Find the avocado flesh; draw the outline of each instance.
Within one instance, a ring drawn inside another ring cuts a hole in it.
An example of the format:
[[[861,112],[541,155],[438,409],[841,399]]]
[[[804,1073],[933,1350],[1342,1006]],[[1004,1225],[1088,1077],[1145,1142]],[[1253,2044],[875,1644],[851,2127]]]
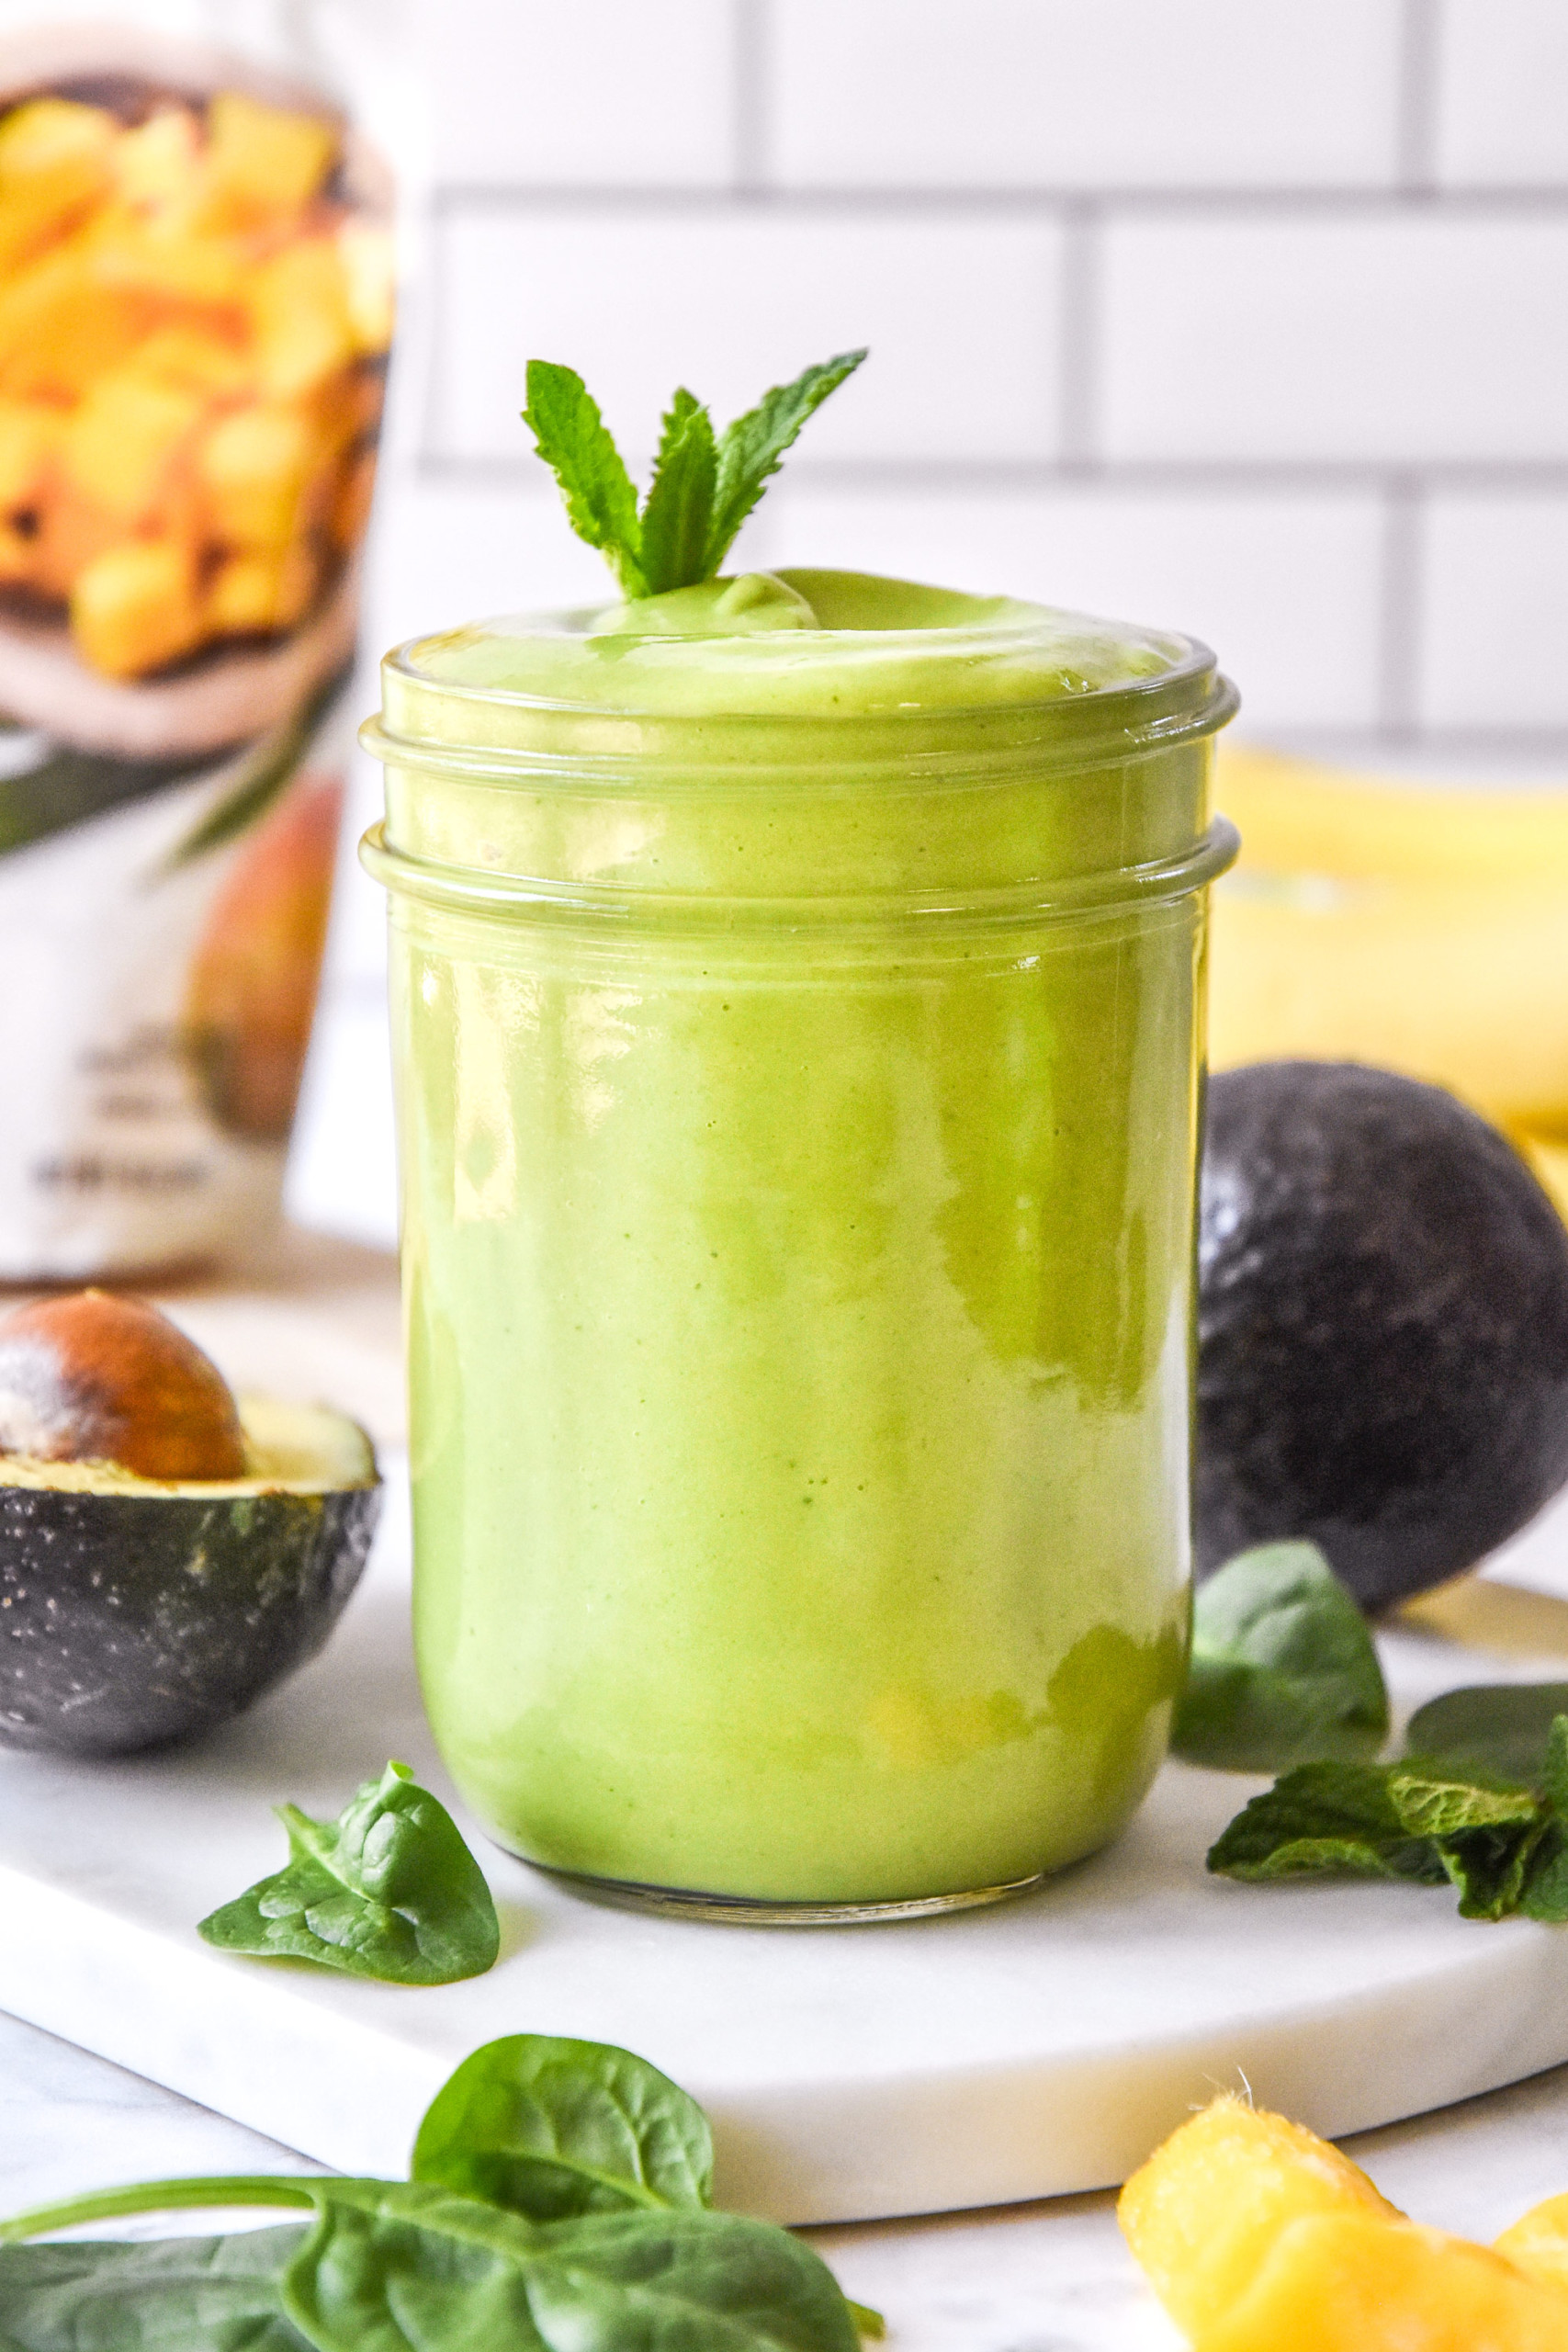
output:
[[[171,1484],[143,1479],[108,1464],[0,1461],[0,1745],[89,1757],[128,1753],[193,1736],[232,1718],[321,1648],[362,1573],[378,1515],[381,1496],[371,1443],[354,1422],[328,1408],[248,1398],[240,1404],[253,1475],[233,1481]]]
[[[1527,1523],[1568,1478],[1568,1232],[1541,1187],[1505,1137],[1444,1091],[1362,1065],[1280,1061],[1231,1069],[1210,1081],[1201,1213],[1199,1408],[1195,1498],[1200,1576],[1252,1544],[1292,1537],[1315,1541],[1366,1610],[1375,1612],[1472,1566]]]
[[[112,1462],[53,1460],[24,1455],[0,1456],[0,1487],[12,1487],[68,1492],[210,1498],[277,1492],[319,1493],[374,1485],[378,1477],[372,1443],[359,1426],[332,1408],[253,1396],[237,1399],[249,1466],[245,1478],[217,1481],[162,1481],[146,1478]]]

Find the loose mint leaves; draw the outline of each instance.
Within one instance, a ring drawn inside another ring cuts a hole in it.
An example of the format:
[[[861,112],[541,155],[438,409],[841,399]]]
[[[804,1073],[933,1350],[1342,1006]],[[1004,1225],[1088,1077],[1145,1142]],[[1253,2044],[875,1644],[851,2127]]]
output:
[[[1374,1757],[1388,1735],[1390,1704],[1369,1628],[1353,1597],[1336,1577],[1321,1551],[1313,1543],[1287,1542],[1256,1547],[1235,1557],[1200,1587],[1196,1597],[1189,1678],[1178,1707],[1171,1743],[1178,1753],[1198,1764],[1235,1770],[1272,1770],[1318,1759],[1357,1759]]]
[[[257,1957],[301,1959],[365,1977],[412,1984],[446,1984],[481,1973],[492,1965],[499,1951],[499,1922],[487,1883],[447,1812],[433,1795],[414,1782],[408,1766],[392,1760],[378,1781],[367,1781],[334,1823],[316,1822],[290,1804],[276,1808],[289,1836],[289,1864],[199,1923],[200,1936],[219,1949]]]
[[[1384,1767],[1319,1761],[1296,1768],[1251,1803],[1230,1823],[1207,1857],[1210,1871],[1253,1883],[1323,1874],[1353,1874],[1456,1886],[1462,1917],[1493,1920],[1518,1913],[1550,1922],[1568,1921],[1568,1713],[1554,1717],[1539,1781],[1525,1785],[1415,1756]]]
[[[531,359],[526,368],[527,403],[521,413],[534,434],[539,454],[555,472],[573,529],[608,560],[626,599],[637,599],[699,583],[715,576],[737,535],[809,416],[868,356],[863,347],[807,368],[793,383],[771,389],[757,405],[716,437],[709,412],[687,389],[679,388],[665,416],[650,488],[639,515],[635,486],[598,407],[576,371],[556,363]]]
[[[414,2179],[389,2181],[290,2175],[168,2180],[87,2195],[0,2223],[0,2343],[11,2352],[132,2352],[154,2345],[173,2352],[464,2352],[503,2345],[519,2352],[854,2352],[856,2334],[881,2335],[878,2317],[846,2301],[819,2256],[785,2230],[710,2208],[708,2124],[693,2101],[645,2061],[608,2045],[520,2034],[477,2050],[437,2095],[416,2142]],[[33,2246],[17,2241],[118,2216],[220,2207],[304,2207],[310,2224],[223,2237]]]

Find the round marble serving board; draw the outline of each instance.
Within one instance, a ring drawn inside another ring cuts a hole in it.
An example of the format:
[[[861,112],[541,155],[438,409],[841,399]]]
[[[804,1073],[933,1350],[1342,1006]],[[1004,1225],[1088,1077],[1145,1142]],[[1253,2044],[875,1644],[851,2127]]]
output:
[[[329,1650],[288,1689],[221,1735],[183,1753],[97,1766],[0,1755],[0,2006],[331,2165],[355,2172],[400,2172],[422,2107],[456,2063],[480,2041],[521,2029],[613,2040],[648,2055],[701,2098],[716,2125],[720,2200],[798,2223],[986,2205],[1114,2183],[1215,2086],[1237,2086],[1335,2135],[1457,2100],[1568,2059],[1568,1929],[1463,1923],[1446,1891],[1355,1883],[1246,1888],[1205,1876],[1205,1847],[1257,1782],[1171,1766],[1115,1849],[1011,1905],[894,1925],[828,1929],[739,1928],[633,1916],[578,1899],[477,1838],[503,1919],[503,1956],[488,1976],[447,1988],[407,1990],[214,1954],[194,1934],[195,1920],[282,1860],[271,1804],[285,1794],[326,1815],[392,1753],[449,1795],[422,1720],[408,1643],[406,1510],[396,1478],[374,1566]],[[1389,1664],[1407,1702],[1498,1668],[1430,1628],[1391,1637]],[[1529,1640],[1550,1639],[1565,1603],[1517,1592]],[[1509,1612],[1506,1587],[1482,1599],[1494,1642]],[[1544,1676],[1553,1661],[1524,1655],[1501,1670]]]

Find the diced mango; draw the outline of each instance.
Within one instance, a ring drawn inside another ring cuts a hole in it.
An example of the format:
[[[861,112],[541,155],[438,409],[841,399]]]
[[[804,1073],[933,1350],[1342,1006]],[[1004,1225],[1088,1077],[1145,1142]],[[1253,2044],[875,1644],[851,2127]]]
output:
[[[109,186],[110,159],[117,134],[115,120],[104,109],[57,98],[39,98],[17,107],[0,122],[0,271],[7,271],[96,204]]]
[[[1413,2223],[1366,2213],[1321,2211],[1291,2221],[1280,2231],[1258,2271],[1224,2312],[1213,2315],[1194,2335],[1196,2352],[1562,2352],[1568,2340],[1568,2295],[1535,2281],[1495,2251]]]
[[[39,403],[0,400],[0,508],[11,510],[37,495],[50,458],[57,447],[65,424],[64,413]]]
[[[132,366],[103,378],[86,393],[72,417],[63,440],[62,462],[73,486],[106,513],[130,524],[150,515],[156,507],[176,457],[193,436],[205,411],[200,393],[143,374]]]
[[[143,123],[122,132],[112,149],[111,163],[116,190],[122,200],[141,211],[154,214],[189,211],[202,187],[203,151],[196,117],[187,106],[159,107]]]
[[[214,214],[243,223],[261,222],[298,214],[322,184],[341,142],[338,126],[320,117],[275,107],[237,91],[222,91],[211,99],[208,112],[209,150],[207,163],[209,202]]]
[[[343,266],[348,314],[357,350],[365,356],[378,356],[389,348],[393,333],[395,292],[394,254],[391,239],[387,231],[351,219],[339,229],[336,241]]]
[[[204,633],[219,635],[268,633],[293,626],[310,605],[319,579],[319,566],[308,548],[297,545],[275,552],[237,555],[224,560],[214,578],[204,606]]]
[[[318,454],[310,421],[296,408],[276,404],[245,406],[220,419],[205,438],[197,459],[211,537],[236,548],[282,547],[299,529],[302,498]]]
[[[187,388],[218,397],[232,396],[248,389],[254,372],[249,355],[231,336],[206,324],[172,325],[153,333],[137,348],[132,364],[139,377]]]
[[[1568,2291],[1568,2195],[1560,2195],[1536,2205],[1495,2241],[1495,2249],[1531,2277]]]
[[[82,654],[95,667],[110,676],[127,678],[144,674],[188,652],[200,641],[203,632],[190,549],[170,540],[131,541],[107,549],[84,569],[73,587],[70,602],[71,627]]]
[[[1231,2097],[1221,2097],[1168,2138],[1122,2189],[1117,2213],[1126,2240],[1166,2309],[1189,2335],[1201,2341],[1248,2287],[1285,2223],[1310,2213],[1371,2214],[1387,2222],[1400,2218],[1365,2175],[1333,2146],[1298,2125]]]
[[[263,390],[276,399],[292,399],[313,390],[356,356],[355,339],[349,313],[345,276],[335,238],[314,237],[289,245],[255,274],[250,295]]]
[[[17,397],[72,401],[127,357],[154,321],[156,311],[143,291],[103,277],[90,227],[65,240],[0,288],[0,391]]]

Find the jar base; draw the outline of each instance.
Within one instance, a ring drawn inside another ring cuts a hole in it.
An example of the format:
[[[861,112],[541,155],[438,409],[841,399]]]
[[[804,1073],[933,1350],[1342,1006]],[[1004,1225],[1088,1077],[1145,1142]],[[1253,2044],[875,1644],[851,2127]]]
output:
[[[1011,1882],[928,1896],[884,1900],[829,1902],[778,1900],[674,1889],[601,1878],[532,1862],[530,1866],[571,1892],[609,1906],[662,1917],[742,1927],[818,1927],[886,1923],[980,1907],[1015,1898],[1041,1887],[1048,1874],[1043,1871]]]

